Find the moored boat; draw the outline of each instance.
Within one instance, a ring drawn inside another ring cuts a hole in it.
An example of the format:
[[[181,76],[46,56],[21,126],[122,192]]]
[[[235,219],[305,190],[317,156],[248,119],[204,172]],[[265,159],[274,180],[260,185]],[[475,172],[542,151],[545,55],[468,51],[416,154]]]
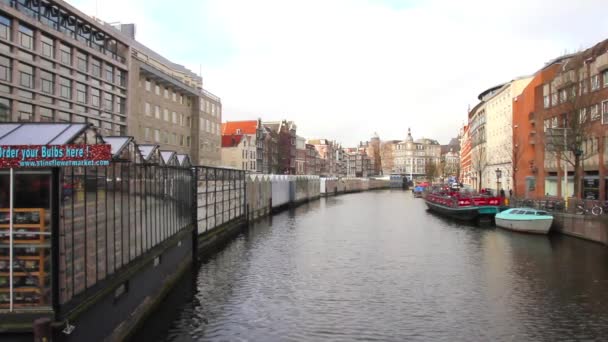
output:
[[[470,221],[475,220],[491,220],[500,210],[500,198],[489,197],[469,197],[465,198],[456,193],[451,194],[428,194],[425,198],[425,202],[429,210],[433,211],[437,213],[454,219]]]
[[[547,234],[553,222],[553,216],[547,212],[542,210],[538,210],[531,208],[512,208],[499,213],[495,215],[495,221],[497,226],[503,228],[515,231],[539,234]]]
[[[416,186],[413,190],[413,194],[415,198],[420,198],[424,197],[422,195],[424,191],[425,188],[421,186]]]

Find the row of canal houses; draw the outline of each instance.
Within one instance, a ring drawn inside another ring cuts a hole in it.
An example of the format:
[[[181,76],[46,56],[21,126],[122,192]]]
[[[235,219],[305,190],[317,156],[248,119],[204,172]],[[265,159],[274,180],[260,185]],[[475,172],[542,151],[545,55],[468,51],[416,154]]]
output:
[[[294,122],[286,120],[276,121],[263,121],[259,119],[244,121],[229,121],[222,124],[221,160],[223,165],[253,173],[269,174],[307,175],[353,177],[365,177],[379,175],[381,171],[374,164],[375,160],[372,146],[361,145],[355,148],[344,148],[335,141],[327,139],[307,139],[297,135],[297,128]]]
[[[545,65],[533,75],[516,78],[483,91],[478,97],[479,103],[468,112],[468,121],[461,131],[461,181],[475,189],[490,188],[501,188],[517,197],[538,198],[553,196],[564,198],[578,198],[596,200],[606,200],[608,191],[606,165],[608,138],[608,39],[588,49],[556,58]]]

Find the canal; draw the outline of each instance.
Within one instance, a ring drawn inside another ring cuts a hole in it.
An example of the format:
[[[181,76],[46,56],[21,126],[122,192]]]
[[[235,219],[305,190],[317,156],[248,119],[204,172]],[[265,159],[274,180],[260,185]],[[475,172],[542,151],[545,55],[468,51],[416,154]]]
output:
[[[533,236],[505,231],[492,227],[477,227],[456,223],[428,213],[421,199],[414,199],[410,192],[389,190],[354,194],[322,199],[279,214],[255,224],[185,278],[145,324],[134,340],[159,341],[239,340],[260,341],[348,341],[359,340],[398,341],[469,341],[490,340],[511,341],[604,340],[608,334],[608,249],[601,245],[563,236]]]

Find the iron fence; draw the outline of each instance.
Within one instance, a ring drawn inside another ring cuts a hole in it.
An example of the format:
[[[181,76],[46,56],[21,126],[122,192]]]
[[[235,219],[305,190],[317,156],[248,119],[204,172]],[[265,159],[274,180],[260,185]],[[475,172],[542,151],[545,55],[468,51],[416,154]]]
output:
[[[212,167],[199,166],[195,168],[197,180],[197,212],[196,216],[198,233],[202,234],[233,220],[242,218],[245,214],[245,171],[241,170],[224,169]]]
[[[192,224],[191,214],[192,208],[192,171],[187,168],[149,164],[138,164],[130,162],[116,162],[106,167],[82,167],[62,168],[60,175],[59,261],[58,284],[59,305],[70,307],[77,302],[74,298],[91,290],[103,280],[114,274],[156,246]]]
[[[511,198],[510,203],[510,207],[526,207],[544,210],[552,212],[565,213],[581,215],[592,215],[597,216],[604,215],[608,215],[608,201],[588,200],[569,198],[567,202],[561,198],[555,197],[547,197],[545,198],[537,199],[515,198]]]

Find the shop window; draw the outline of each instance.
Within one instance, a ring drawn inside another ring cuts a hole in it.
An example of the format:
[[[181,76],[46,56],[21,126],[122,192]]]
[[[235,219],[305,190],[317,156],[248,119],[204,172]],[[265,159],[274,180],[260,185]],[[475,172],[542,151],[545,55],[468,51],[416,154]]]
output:
[[[16,311],[39,307],[49,307],[51,303],[50,235],[51,231],[51,206],[50,175],[42,172],[31,173],[18,171],[14,174],[12,243],[10,237],[10,175],[4,171],[0,175],[0,231],[5,234],[0,234],[0,291],[0,309]],[[12,274],[13,280],[12,285],[9,281]],[[8,253],[12,246],[13,254]]]

